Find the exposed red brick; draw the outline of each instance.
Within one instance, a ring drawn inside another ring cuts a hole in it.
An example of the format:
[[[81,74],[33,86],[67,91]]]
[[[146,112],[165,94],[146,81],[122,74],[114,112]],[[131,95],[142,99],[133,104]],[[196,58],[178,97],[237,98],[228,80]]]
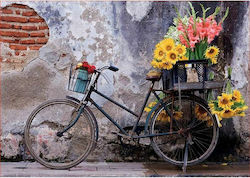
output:
[[[19,51],[15,51],[15,55],[17,56],[21,53]]]
[[[35,44],[35,40],[33,39],[29,39],[27,40],[22,40],[21,39],[20,44]]]
[[[29,35],[29,34],[25,32],[13,31],[0,31],[0,36],[6,36],[21,37],[28,37]]]
[[[19,15],[20,15],[20,10],[16,10],[16,14]]]
[[[4,16],[0,16],[0,20],[4,21],[13,22],[17,22],[24,23],[28,22],[28,19],[23,17],[18,17]]]
[[[17,45],[10,44],[9,47],[14,50],[27,50],[27,46]]]
[[[49,41],[48,40],[47,38],[40,38],[36,40],[36,43],[41,44],[45,44]]]
[[[40,46],[36,45],[38,46],[29,46],[29,49],[32,50],[38,50],[43,46],[38,45]]]
[[[26,11],[28,12],[23,12],[22,15],[25,16],[33,16],[37,15],[35,11]]]
[[[48,26],[39,26],[39,30],[43,30],[48,29]]]
[[[44,19],[40,18],[29,18],[29,22],[44,22]]]
[[[13,14],[13,11],[10,9],[2,9],[1,8],[0,13],[7,14]]]
[[[33,32],[29,34],[31,35],[29,36],[34,37],[45,37],[45,33],[43,32]]]
[[[25,56],[27,55],[23,53],[22,55],[21,53],[21,56]]]
[[[29,31],[33,30],[37,30],[37,27],[35,26],[22,26],[22,29],[25,30],[29,30]]]
[[[7,53],[6,54],[6,55],[11,56],[13,55],[9,52]]]
[[[0,28],[5,29],[12,28],[12,25],[10,24],[6,24],[0,23]]]
[[[13,28],[16,29],[21,29],[21,26],[19,25],[13,25]]]
[[[13,4],[10,6],[18,8],[26,9],[29,8],[25,5],[17,4]]]
[[[17,43],[19,42],[12,39],[0,39],[0,42],[7,43]]]

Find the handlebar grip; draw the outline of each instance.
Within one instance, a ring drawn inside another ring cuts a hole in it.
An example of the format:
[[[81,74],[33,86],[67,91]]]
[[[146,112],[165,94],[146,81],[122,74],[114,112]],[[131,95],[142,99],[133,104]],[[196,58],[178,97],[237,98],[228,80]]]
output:
[[[114,66],[110,66],[108,69],[115,72],[119,70],[120,69]]]

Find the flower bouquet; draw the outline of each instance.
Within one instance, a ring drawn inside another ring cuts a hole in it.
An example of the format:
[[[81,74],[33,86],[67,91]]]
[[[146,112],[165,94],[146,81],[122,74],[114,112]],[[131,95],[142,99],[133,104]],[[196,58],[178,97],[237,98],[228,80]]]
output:
[[[174,19],[173,26],[169,27],[168,31],[163,40],[158,43],[155,47],[153,57],[151,64],[154,68],[159,69],[163,71],[163,90],[167,89],[175,83],[177,83],[177,78],[179,78],[180,73],[186,75],[186,69],[191,69],[190,66],[196,71],[199,82],[207,80],[207,76],[199,77],[199,74],[206,75],[206,67],[205,62],[209,65],[217,64],[220,50],[217,46],[211,44],[217,35],[218,36],[222,29],[222,24],[228,14],[229,10],[227,7],[224,17],[217,23],[216,18],[220,10],[218,6],[211,15],[207,16],[205,15],[210,8],[205,9],[201,3],[202,13],[202,17],[197,17],[194,9],[191,3],[189,2],[191,13],[188,9],[188,16],[181,17],[177,9],[177,18]],[[237,90],[232,90],[230,76],[226,81],[226,90],[215,100],[211,97],[212,93],[212,90],[208,90],[209,97],[207,98],[211,112],[217,115],[220,121],[224,118],[230,118],[236,116],[245,116],[244,111],[248,108],[245,103],[239,91]],[[206,120],[208,126],[213,126],[211,120],[204,109],[198,105],[195,108],[195,115],[198,120]],[[174,108],[173,115],[179,116],[174,119],[182,118],[181,108]],[[157,99],[148,105],[145,109],[146,112],[150,112],[154,106],[158,103]],[[159,121],[165,119],[164,121],[169,122],[169,118],[165,112],[163,111],[159,117]],[[210,73],[208,79],[213,81],[214,74]],[[180,82],[187,82],[187,77],[182,77]],[[165,86],[164,81],[172,83]],[[161,99],[165,97],[165,94],[161,93]],[[205,61],[204,64],[200,61]],[[192,65],[187,63],[191,63],[192,59]],[[177,62],[179,61],[185,61],[183,62]],[[221,126],[220,122],[218,126]]]
[[[248,109],[248,107],[245,102],[239,90],[235,89],[235,90],[232,89],[231,80],[230,81],[231,75],[231,68],[229,68],[228,73],[228,78],[226,81],[226,88],[225,86],[224,91],[219,97],[218,95],[216,100],[214,100],[209,98],[209,104],[208,104],[212,113],[217,115],[219,120],[231,118],[235,116],[239,116],[243,117],[245,116],[245,112],[244,111]],[[218,125],[221,126],[221,125],[222,124]]]
[[[228,7],[223,18],[218,22],[215,19],[219,12],[221,8],[217,7],[212,15],[206,17],[206,13],[210,8],[205,9],[201,3],[201,7],[203,12],[203,17],[197,17],[194,9],[191,3],[189,3],[191,11],[191,13],[188,11],[189,16],[181,17],[177,9],[177,18],[174,19],[174,25],[169,27],[167,34],[165,35],[165,39],[158,43],[155,48],[154,53],[154,57],[151,64],[154,68],[166,70],[170,70],[173,68],[177,61],[196,60],[202,60],[206,59],[210,65],[217,63],[217,59],[220,49],[214,45],[210,45],[214,38],[219,35],[219,34],[222,29],[222,24],[228,14]],[[202,75],[206,75],[206,71],[205,65],[197,61],[196,68],[197,73],[199,81],[207,80],[207,76]],[[187,77],[183,77],[181,82],[185,82]],[[186,75],[185,71],[178,70]],[[186,68],[191,65],[185,65]],[[178,81],[174,81],[175,84]],[[176,69],[173,70],[176,71]]]

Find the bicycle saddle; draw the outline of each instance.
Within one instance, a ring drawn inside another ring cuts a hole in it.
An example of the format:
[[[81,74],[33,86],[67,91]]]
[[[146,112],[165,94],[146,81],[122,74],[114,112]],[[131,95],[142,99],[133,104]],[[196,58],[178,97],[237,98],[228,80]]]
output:
[[[148,72],[146,76],[146,80],[153,81],[159,81],[161,77],[161,72],[159,72],[151,70],[151,71]]]

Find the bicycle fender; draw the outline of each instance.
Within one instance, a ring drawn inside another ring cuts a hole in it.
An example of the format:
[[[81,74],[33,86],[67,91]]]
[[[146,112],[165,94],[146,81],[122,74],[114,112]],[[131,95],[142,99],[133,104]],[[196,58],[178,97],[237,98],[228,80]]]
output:
[[[144,129],[145,135],[148,127],[149,121],[151,119],[151,115],[153,114],[160,104],[159,101],[151,110],[148,114],[147,116],[145,125]]]

